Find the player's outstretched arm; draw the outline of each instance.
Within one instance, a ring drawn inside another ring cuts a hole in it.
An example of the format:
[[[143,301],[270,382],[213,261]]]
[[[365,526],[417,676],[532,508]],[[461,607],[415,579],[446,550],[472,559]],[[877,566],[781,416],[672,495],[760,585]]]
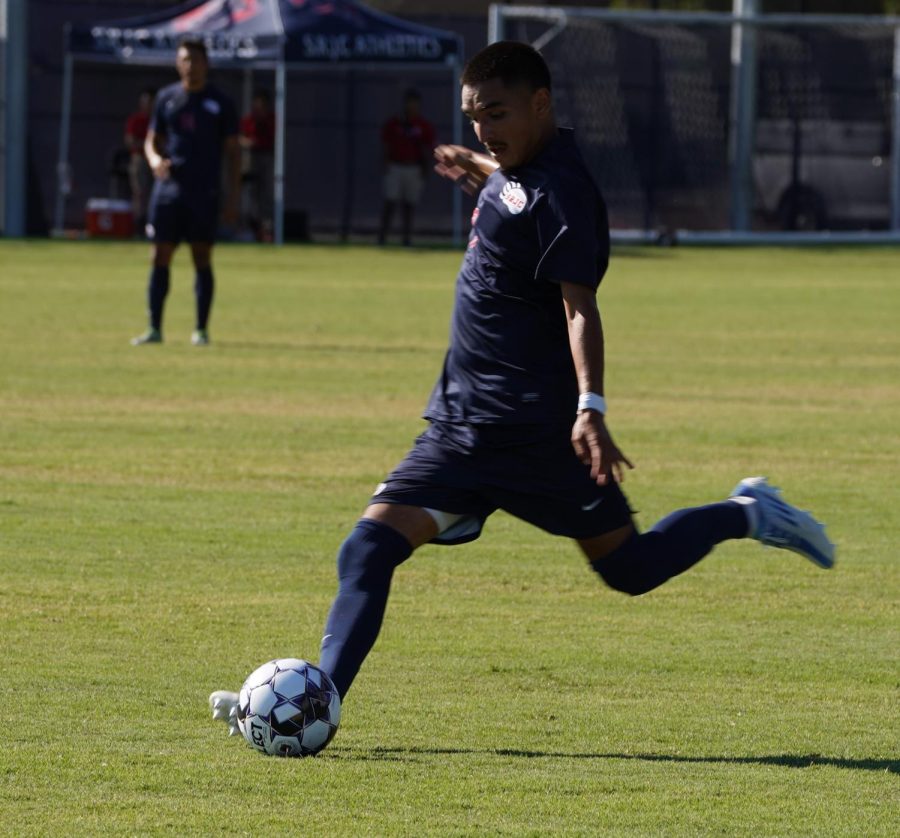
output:
[[[481,189],[487,179],[499,166],[489,155],[473,151],[463,146],[448,144],[436,146],[434,153],[436,162],[434,168],[437,173],[457,184],[468,194],[474,194]]]
[[[561,286],[567,322],[570,346],[579,386],[579,392],[603,395],[604,359],[604,347],[602,325],[593,289],[583,285],[563,282]],[[635,467],[614,442],[606,425],[604,415],[592,409],[578,411],[572,432],[572,443],[578,458],[590,468],[592,478],[600,485],[605,485],[610,478],[621,483],[626,469]]]

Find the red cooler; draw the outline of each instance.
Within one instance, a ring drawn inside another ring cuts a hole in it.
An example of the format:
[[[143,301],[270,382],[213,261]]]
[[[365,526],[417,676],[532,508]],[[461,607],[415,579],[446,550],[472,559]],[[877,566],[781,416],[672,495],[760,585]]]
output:
[[[130,202],[123,200],[99,198],[92,198],[87,201],[86,212],[86,232],[89,237],[110,238],[131,238],[134,234],[134,221]]]

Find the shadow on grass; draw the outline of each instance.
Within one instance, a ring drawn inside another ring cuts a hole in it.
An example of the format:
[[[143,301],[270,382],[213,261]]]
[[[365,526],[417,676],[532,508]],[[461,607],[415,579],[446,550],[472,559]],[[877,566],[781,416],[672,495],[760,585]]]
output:
[[[335,748],[328,752],[333,757],[344,759],[382,761],[405,761],[422,756],[469,755],[511,757],[525,759],[546,758],[608,761],[617,760],[670,763],[705,764],[761,765],[792,768],[803,768],[825,766],[847,769],[879,772],[900,773],[900,759],[859,759],[830,757],[817,754],[780,754],[756,756],[692,756],[672,754],[638,753],[634,754],[539,751],[511,749],[413,748],[386,748],[356,749]]]
[[[216,345],[224,349],[246,351],[278,351],[329,354],[407,354],[420,353],[424,351],[433,351],[431,347],[409,345],[397,346],[388,346],[375,344],[362,346],[356,345],[322,344],[304,343],[236,341],[226,340],[216,341]]]

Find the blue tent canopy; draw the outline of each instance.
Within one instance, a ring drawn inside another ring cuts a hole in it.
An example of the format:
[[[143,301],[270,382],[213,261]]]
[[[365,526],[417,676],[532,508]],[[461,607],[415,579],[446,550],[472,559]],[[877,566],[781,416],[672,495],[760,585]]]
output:
[[[462,53],[461,39],[456,34],[410,22],[372,10],[353,0],[193,0],[174,9],[130,19],[72,26],[68,32],[67,50],[76,57],[136,64],[168,63],[180,39],[188,35],[202,36],[212,59],[218,64],[257,64],[284,61],[289,64],[330,62],[343,63],[412,63],[444,66],[458,62]]]
[[[62,117],[60,130],[59,187],[57,192],[56,227],[62,226],[65,195],[73,60],[82,60],[143,65],[172,65],[179,40],[188,36],[202,39],[215,66],[274,69],[276,74],[276,114],[279,127],[276,142],[275,190],[276,200],[276,242],[282,239],[285,70],[327,66],[376,69],[400,66],[451,70],[456,77],[463,55],[462,39],[454,33],[417,24],[370,9],[355,0],[191,0],[173,9],[123,20],[73,25],[67,28]],[[454,107],[454,142],[460,142],[459,109]],[[455,210],[454,239],[458,235]]]

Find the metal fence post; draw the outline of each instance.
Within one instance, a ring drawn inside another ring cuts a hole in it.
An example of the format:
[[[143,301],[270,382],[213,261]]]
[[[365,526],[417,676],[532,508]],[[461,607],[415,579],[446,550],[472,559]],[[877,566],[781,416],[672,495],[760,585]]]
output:
[[[27,136],[23,126],[27,125],[27,73],[28,63],[27,30],[27,10],[25,0],[11,0],[5,4],[6,15],[5,86],[6,109],[5,118],[5,145],[4,176],[5,186],[0,186],[4,192],[4,235],[12,237],[25,236],[27,231],[26,208]]]
[[[731,203],[730,218],[731,228],[736,231],[748,231],[751,226],[753,198],[753,181],[752,172],[756,103],[756,77],[757,63],[756,46],[757,32],[755,22],[757,15],[757,0],[734,0],[733,13],[736,18],[732,28],[731,62],[732,66],[729,143],[731,174]]]
[[[894,231],[900,231],[900,26],[894,29],[892,103],[892,114],[890,184],[890,229]]]

